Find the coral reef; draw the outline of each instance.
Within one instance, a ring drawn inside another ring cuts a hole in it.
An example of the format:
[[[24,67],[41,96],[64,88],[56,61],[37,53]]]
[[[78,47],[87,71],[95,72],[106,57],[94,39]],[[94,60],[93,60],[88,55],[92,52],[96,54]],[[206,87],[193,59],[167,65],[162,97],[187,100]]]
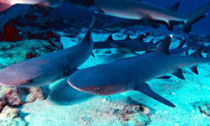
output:
[[[38,40],[38,39],[36,40],[26,40],[14,42],[0,42],[1,43],[0,50],[0,55],[2,62],[0,62],[3,66],[7,66],[15,63],[18,62],[34,57],[42,55],[59,49],[63,46],[59,43],[57,43],[58,47],[52,46],[50,43],[43,40]]]
[[[13,108],[8,106],[5,106],[3,110],[1,111],[0,116],[0,125],[3,126],[26,126],[26,122],[20,117],[19,116],[19,110],[17,108]]]
[[[210,102],[208,101],[204,101],[202,102],[197,102],[193,103],[193,107],[201,113],[204,115],[202,116],[206,116],[210,117]]]

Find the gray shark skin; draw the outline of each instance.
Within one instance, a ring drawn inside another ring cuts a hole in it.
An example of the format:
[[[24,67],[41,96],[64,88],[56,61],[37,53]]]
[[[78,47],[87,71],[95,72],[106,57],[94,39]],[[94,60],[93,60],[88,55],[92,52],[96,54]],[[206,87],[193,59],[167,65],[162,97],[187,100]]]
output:
[[[169,9],[166,9],[155,6],[141,1],[135,0],[95,0],[95,4],[99,9],[99,10],[108,15],[114,16],[122,18],[137,20],[140,20],[151,21],[159,23],[163,23],[167,26],[169,30],[173,30],[173,26],[176,25],[180,25],[183,27],[183,31],[187,33],[191,31],[191,25],[195,23],[200,20],[206,16],[206,13],[210,7],[210,3],[194,12],[188,16],[177,13],[176,10],[179,4]]]
[[[73,72],[74,72],[76,68],[86,61],[92,52],[93,47],[93,43],[90,37],[90,29],[87,34],[81,43],[75,46],[59,51],[51,53],[38,57],[34,58],[21,62],[12,65],[0,70],[0,85],[3,86],[23,87],[44,85],[67,76]]]
[[[4,25],[9,21],[19,16],[23,17],[28,11],[30,7],[28,6],[30,5],[14,5],[14,6],[8,9],[8,10],[1,13],[0,14],[0,32],[2,36],[3,34]]]
[[[125,20],[124,18],[124,20],[117,22],[111,23],[113,24],[105,25],[103,28],[103,29],[110,32],[119,31],[124,28],[127,29],[132,30],[133,27],[138,27],[147,26],[151,26],[153,28],[159,28],[160,26],[161,25],[156,22],[151,21],[135,20]]]
[[[146,82],[153,79],[160,77],[166,74],[174,73],[177,77],[183,78],[181,68],[188,67],[193,67],[194,71],[198,70],[193,66],[203,63],[210,63],[210,58],[202,58],[198,56],[198,51],[194,52],[191,56],[183,56],[175,54],[170,54],[168,49],[171,41],[171,37],[167,37],[163,43],[158,47],[157,51],[152,52],[144,55],[134,57],[105,64],[103,64],[83,69],[77,71],[70,75],[67,80],[70,85],[77,90],[89,93],[100,95],[109,95],[127,91],[132,90],[138,91],[143,93],[162,103],[172,107],[176,106],[170,102],[154,92],[149,86]]]

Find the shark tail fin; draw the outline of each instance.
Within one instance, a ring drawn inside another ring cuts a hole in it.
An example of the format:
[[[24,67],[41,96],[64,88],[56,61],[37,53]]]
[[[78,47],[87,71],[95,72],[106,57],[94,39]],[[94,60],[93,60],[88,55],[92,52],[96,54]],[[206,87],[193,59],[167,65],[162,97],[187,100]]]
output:
[[[197,10],[190,14],[186,21],[185,22],[184,26],[183,27],[183,31],[187,33],[188,33],[192,30],[191,29],[192,24],[193,24],[199,21],[207,16],[207,13],[206,13],[210,8],[210,3],[208,3],[208,4],[201,8]]]
[[[0,0],[0,12],[2,12],[8,9],[12,6],[14,6],[10,4],[8,0]],[[8,2],[7,3],[7,1],[8,1]]]

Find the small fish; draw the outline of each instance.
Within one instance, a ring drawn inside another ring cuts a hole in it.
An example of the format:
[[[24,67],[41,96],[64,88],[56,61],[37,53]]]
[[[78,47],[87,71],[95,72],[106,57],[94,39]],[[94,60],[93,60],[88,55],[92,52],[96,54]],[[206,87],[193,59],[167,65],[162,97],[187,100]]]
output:
[[[62,78],[67,76],[74,72],[78,66],[79,66],[88,59],[92,52],[93,47],[93,43],[90,37],[91,37],[91,31],[89,28],[89,30],[85,37],[81,43],[75,46],[56,52],[51,53],[38,57],[33,58],[22,62],[17,63],[0,70],[0,85],[3,86],[22,87],[37,86],[44,85]]]
[[[156,51],[148,53],[144,55],[138,56],[131,58],[121,60],[95,66],[79,70],[70,75],[67,80],[70,85],[77,90],[89,93],[100,95],[109,95],[123,92],[131,90],[139,91],[160,102],[171,107],[175,107],[175,105],[158,94],[153,91],[152,90],[147,83],[147,81],[164,76],[165,74],[169,74],[171,73],[177,77],[184,79],[184,77],[181,68],[190,67],[193,72],[196,73],[198,72],[196,66],[202,63],[210,63],[210,58],[204,58],[200,57],[201,51],[202,50],[198,50],[189,56],[184,56],[176,54],[170,54],[169,49],[172,36],[165,38],[164,42],[162,42]]]
[[[18,4],[26,4],[33,5],[38,4],[46,6],[55,7],[57,7],[61,5],[63,1],[64,0],[0,0],[0,12],[2,12],[8,9],[12,6]]]
[[[173,30],[173,26],[178,25],[182,26],[183,27],[183,31],[187,33],[191,31],[191,25],[199,21],[207,15],[206,13],[209,9],[210,7],[210,3],[209,3],[203,7],[188,15],[187,16],[179,13],[177,11],[179,4],[179,2],[168,9],[158,7],[141,1],[135,0],[94,0],[94,4],[100,11],[101,12],[105,14],[122,18],[129,19],[137,20],[150,21],[166,25],[169,30]]]

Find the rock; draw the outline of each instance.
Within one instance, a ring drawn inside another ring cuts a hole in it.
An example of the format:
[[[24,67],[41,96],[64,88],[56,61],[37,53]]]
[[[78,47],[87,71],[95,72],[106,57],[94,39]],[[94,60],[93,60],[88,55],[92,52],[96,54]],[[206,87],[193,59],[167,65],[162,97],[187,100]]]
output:
[[[120,116],[123,122],[124,120],[126,126],[127,125],[131,125],[130,122],[131,123],[135,123],[135,124],[131,124],[137,126],[140,126],[148,124],[150,121],[150,113],[151,115],[149,108],[146,107],[141,105],[125,105],[123,109],[118,116]]]
[[[19,117],[18,118],[10,119],[11,118],[6,118],[0,119],[0,125],[3,126],[26,126],[27,125],[25,121]]]
[[[209,118],[210,116],[210,102],[208,101],[201,101],[193,103],[193,107],[201,113],[208,116]]]
[[[0,51],[0,56],[2,61],[1,64],[2,66],[6,66],[22,61],[38,56],[43,55],[47,53],[53,52],[53,51],[57,50],[62,47],[61,43],[55,45],[59,47],[51,46],[53,45],[49,42],[42,40],[22,40],[24,41],[10,42],[1,42]]]
[[[6,101],[2,100],[0,100],[0,113],[5,106],[6,104]]]
[[[38,99],[41,100],[43,100],[48,97],[49,91],[50,90],[44,89],[44,94],[42,88],[38,87],[24,88],[12,88],[4,87],[0,87],[0,110],[2,110],[6,105],[16,107],[18,107],[24,104],[33,102]]]
[[[32,87],[28,90],[30,90],[30,94],[26,97],[26,102],[32,102],[36,100],[36,99],[43,100],[45,99],[45,97],[43,93],[41,88],[40,87],[36,88],[34,87]]]
[[[18,117],[19,113],[19,110],[17,108],[13,108],[8,106],[5,106],[3,110],[1,111],[0,116],[2,118],[13,118]]]

